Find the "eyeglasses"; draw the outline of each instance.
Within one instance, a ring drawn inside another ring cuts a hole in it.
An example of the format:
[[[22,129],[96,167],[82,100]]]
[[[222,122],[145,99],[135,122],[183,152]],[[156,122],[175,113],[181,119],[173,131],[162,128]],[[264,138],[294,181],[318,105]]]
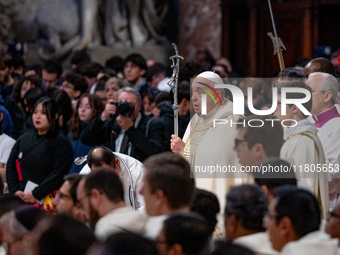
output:
[[[68,195],[63,193],[59,191],[57,191],[56,196],[60,199],[72,199],[71,195]]]
[[[312,95],[314,92],[315,94],[320,93],[322,94],[326,92],[327,91],[312,91]]]
[[[328,212],[328,218],[332,218],[330,217],[336,218],[340,218],[340,215],[333,212]]]
[[[235,138],[234,143],[235,141],[235,147],[238,147],[239,144],[243,142],[247,142],[247,140],[243,140]]]

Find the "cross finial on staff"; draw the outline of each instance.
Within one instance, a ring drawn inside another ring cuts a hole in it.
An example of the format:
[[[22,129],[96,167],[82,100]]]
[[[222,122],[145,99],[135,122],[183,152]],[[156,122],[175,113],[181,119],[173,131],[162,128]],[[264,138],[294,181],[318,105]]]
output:
[[[173,68],[173,73],[168,83],[167,83],[171,88],[173,92],[174,96],[174,102],[173,106],[174,112],[174,134],[178,135],[178,103],[177,96],[178,80],[180,65],[180,60],[184,60],[184,58],[178,54],[178,50],[176,44],[174,43],[172,43],[172,45],[175,50],[175,53],[177,53],[169,58],[172,62],[171,68]]]

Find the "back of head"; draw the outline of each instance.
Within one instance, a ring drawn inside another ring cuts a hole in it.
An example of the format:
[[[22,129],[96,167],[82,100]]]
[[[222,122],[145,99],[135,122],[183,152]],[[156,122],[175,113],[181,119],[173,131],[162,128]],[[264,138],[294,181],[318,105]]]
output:
[[[67,124],[67,123],[70,119],[72,116],[73,112],[72,103],[70,98],[67,93],[63,90],[57,90],[53,97],[56,101],[57,102],[61,112],[60,112],[63,116],[63,122]]]
[[[78,64],[83,62],[87,62],[91,61],[91,59],[88,53],[84,50],[80,51],[76,51],[72,53],[70,61],[72,65],[78,65]]]
[[[98,255],[158,255],[157,248],[154,243],[149,240],[142,237],[138,235],[131,233],[123,232],[125,233],[118,233],[113,235],[106,239],[106,240],[102,246],[101,250]]]
[[[18,207],[14,212],[16,220],[20,222],[28,231],[32,231],[38,222],[46,216],[46,212],[39,208],[29,205],[23,205],[25,206]]]
[[[75,73],[70,73],[65,76],[65,81],[66,81],[70,83],[74,86],[74,91],[80,91],[81,93],[82,94],[86,92],[87,90],[88,84],[86,80],[82,75]]]
[[[144,70],[148,70],[146,60],[141,54],[134,53],[127,56],[124,61],[124,66],[125,66],[127,62],[131,62],[136,65],[140,68]]]
[[[215,226],[217,222],[217,217],[216,217],[220,210],[219,202],[217,196],[214,194],[208,191],[196,188],[195,193],[194,199],[191,206],[191,211],[196,213],[200,215],[205,218],[206,221],[209,226],[209,229],[211,234],[214,232]]]
[[[163,190],[167,198],[169,207],[174,210],[186,206],[190,206],[192,201],[194,192],[195,184],[195,180],[191,177],[191,173],[190,166],[186,160],[180,156],[176,154],[169,152],[165,152],[155,155],[151,156],[144,161],[145,170],[144,174],[146,179],[147,179],[152,193],[156,192],[156,190]]]
[[[156,75],[163,74],[166,78],[166,66],[161,63],[155,63],[155,64],[148,68],[148,70],[146,74],[146,77],[149,82],[152,81],[153,77],[154,76],[158,76]]]
[[[187,62],[182,65],[181,66],[179,74],[179,82],[185,81],[190,82],[190,80],[200,73],[206,71],[207,69],[205,66],[195,61],[190,61],[192,62]]]
[[[97,85],[95,89],[95,92],[100,91],[105,91],[105,85],[107,81],[109,78],[109,77],[105,75],[106,76],[101,77],[97,82]]]
[[[182,81],[178,86],[177,92],[178,100],[179,104],[183,99],[185,99],[189,101],[190,99],[190,86],[189,82],[186,81]]]
[[[258,143],[262,144],[267,157],[274,157],[278,158],[280,154],[281,147],[283,142],[283,129],[281,123],[278,121],[267,121],[272,120],[277,118],[272,115],[260,116],[255,115],[251,115],[245,119],[246,127],[245,125],[246,132],[243,138],[248,142],[249,150],[253,146]],[[243,120],[239,120],[240,123]],[[238,126],[239,128],[243,126]]]
[[[321,222],[320,209],[317,200],[313,194],[306,190],[305,190],[290,186],[286,186],[284,187],[280,187],[275,190],[274,195],[277,201],[275,207],[276,215],[276,219],[278,223],[283,217],[287,217],[291,220],[293,227],[295,233],[298,238],[300,238],[311,232],[319,230],[319,227]]]
[[[171,102],[172,100],[170,93],[164,92],[159,92],[155,97],[154,101],[156,106],[157,107],[166,102]]]
[[[8,238],[10,235],[12,240],[22,241],[26,235],[31,234],[33,230],[38,224],[41,221],[45,218],[49,216],[46,212],[39,208],[29,205],[24,205],[17,207],[15,209],[8,212],[1,216],[0,221],[0,227],[7,233],[4,233],[4,239]],[[0,238],[2,240],[2,234]]]
[[[261,164],[261,167],[265,167],[273,169],[273,171],[261,172],[262,173],[257,172],[253,172],[255,183],[260,187],[264,185],[268,188],[269,192],[273,193],[274,189],[281,186],[290,185],[296,186],[297,185],[297,181],[294,172],[277,170],[280,169],[288,169],[292,168],[290,163],[286,161],[281,159],[274,158],[268,160]]]
[[[123,186],[117,174],[110,170],[100,168],[96,170],[98,171],[94,171],[85,177],[85,190],[87,194],[91,194],[90,193],[92,189],[96,189],[105,194],[106,197],[112,202],[117,203],[123,201],[124,201],[124,195]]]
[[[101,167],[103,163],[104,163],[114,168],[115,158],[115,156],[109,148],[104,146],[99,146],[101,147],[96,147],[91,149],[88,154],[87,158],[87,162],[90,168],[93,166],[96,167]]]
[[[85,254],[88,249],[95,240],[94,232],[84,224],[80,222],[63,215],[56,215],[52,220],[49,227],[42,233],[38,241],[38,255],[51,255],[66,254],[81,255]]]
[[[225,215],[228,216],[234,215],[241,223],[242,227],[248,230],[253,231],[260,232],[264,231],[262,221],[265,214],[267,212],[268,202],[266,195],[262,192],[260,188],[254,185],[247,184],[236,186],[231,188],[227,195],[226,200]]]
[[[51,73],[56,73],[58,79],[61,75],[63,70],[62,67],[62,66],[59,62],[54,60],[51,60],[44,63],[42,69],[46,71],[48,73],[53,74]]]
[[[80,74],[81,75],[86,76],[90,78],[95,78],[101,70],[100,66],[99,66],[93,62],[89,61],[85,61],[78,64],[75,70],[75,72]]]
[[[277,77],[278,79],[281,78],[283,80],[287,80],[302,79],[303,77],[303,69],[299,67],[289,67],[280,71],[280,72]]]
[[[182,248],[184,254],[188,255],[205,254],[208,249],[209,244],[209,240],[211,233],[207,224],[205,220],[200,216],[194,213],[189,213],[187,214],[179,214],[173,215],[164,221],[163,231],[167,246],[170,247],[176,244],[180,244]]]
[[[228,254],[229,255],[255,255],[255,253],[247,248],[242,246],[236,245],[235,244],[218,241],[218,242],[215,243],[215,248],[211,255],[224,255]]]
[[[107,60],[106,60],[105,64],[105,68],[108,68],[114,70],[116,74],[120,72],[123,72],[124,64],[124,59],[119,56],[114,56]]]
[[[14,210],[19,207],[25,205],[25,202],[19,197],[14,195],[8,194],[4,194],[0,196],[0,217],[7,212]]]
[[[333,75],[334,75],[334,67],[331,61],[326,58],[322,57],[318,58],[315,58],[310,61],[307,65],[310,64],[319,64],[320,67],[316,70],[314,71],[318,72],[322,72],[327,73]]]

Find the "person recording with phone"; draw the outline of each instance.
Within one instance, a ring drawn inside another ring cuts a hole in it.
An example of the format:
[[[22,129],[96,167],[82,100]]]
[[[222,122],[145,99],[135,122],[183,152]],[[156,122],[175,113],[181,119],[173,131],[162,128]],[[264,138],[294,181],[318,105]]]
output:
[[[118,91],[117,100],[109,99],[102,114],[91,123],[89,125],[82,133],[81,140],[84,144],[93,145],[103,145],[110,148],[113,152],[119,152],[133,157],[141,161],[145,159],[149,156],[164,151],[165,144],[164,127],[162,123],[158,120],[146,117],[141,111],[141,99],[139,93],[129,87],[125,87]]]

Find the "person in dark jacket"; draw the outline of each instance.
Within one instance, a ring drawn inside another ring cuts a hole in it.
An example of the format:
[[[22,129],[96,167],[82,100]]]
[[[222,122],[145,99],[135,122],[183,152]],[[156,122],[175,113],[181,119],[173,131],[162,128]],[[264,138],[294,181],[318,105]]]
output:
[[[63,176],[68,173],[72,163],[73,157],[73,152],[71,144],[67,137],[63,135],[60,130],[58,121],[59,115],[59,108],[57,102],[52,99],[44,97],[37,101],[34,108],[32,116],[35,132],[26,133],[19,138],[15,144],[8,159],[6,173],[9,192],[21,197],[26,203],[35,203],[42,199],[60,187],[63,182]],[[38,185],[30,191],[23,192],[29,180]]]
[[[151,155],[164,151],[164,125],[158,120],[154,119],[150,119],[141,112],[141,99],[139,93],[128,87],[121,89],[118,93],[118,104],[114,104],[114,99],[109,99],[101,116],[95,119],[83,132],[81,136],[81,140],[84,144],[93,145],[103,145],[110,148],[112,151],[126,154],[142,161]]]

